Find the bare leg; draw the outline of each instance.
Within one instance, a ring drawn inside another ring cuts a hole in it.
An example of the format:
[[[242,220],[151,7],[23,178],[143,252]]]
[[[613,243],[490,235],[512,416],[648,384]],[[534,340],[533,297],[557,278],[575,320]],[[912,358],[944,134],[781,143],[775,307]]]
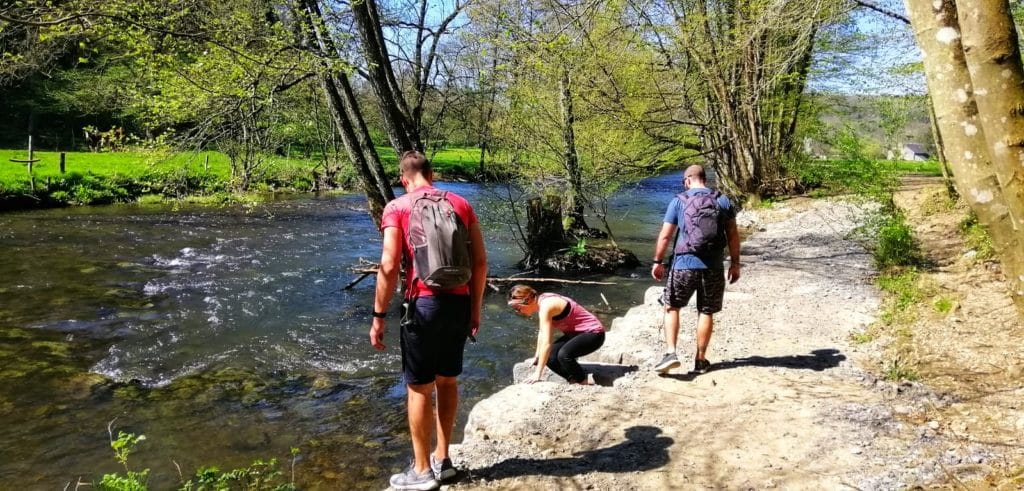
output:
[[[435,460],[439,462],[449,457],[448,452],[451,436],[457,412],[459,397],[457,378],[451,377],[437,376],[435,382],[437,390],[437,447],[434,453]]]
[[[697,330],[696,334],[697,346],[696,359],[701,360],[706,359],[706,351],[709,344],[713,329],[713,315],[700,313],[698,317],[697,322]]]
[[[429,448],[434,427],[434,418],[432,404],[432,397],[435,387],[434,382],[429,384],[407,385],[408,422],[413,445],[414,461],[414,467],[417,472],[422,473],[429,469]]]
[[[666,353],[675,353],[680,322],[679,321],[679,308],[666,307],[664,319],[664,323],[666,347]]]

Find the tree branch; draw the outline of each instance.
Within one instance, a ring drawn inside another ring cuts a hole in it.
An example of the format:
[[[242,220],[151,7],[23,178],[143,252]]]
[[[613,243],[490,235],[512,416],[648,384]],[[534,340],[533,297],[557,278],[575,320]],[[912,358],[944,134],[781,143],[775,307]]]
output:
[[[853,0],[855,5],[861,7],[880,13],[891,18],[902,22],[908,25],[912,24],[911,23],[909,18],[894,11],[880,6],[868,0]]]

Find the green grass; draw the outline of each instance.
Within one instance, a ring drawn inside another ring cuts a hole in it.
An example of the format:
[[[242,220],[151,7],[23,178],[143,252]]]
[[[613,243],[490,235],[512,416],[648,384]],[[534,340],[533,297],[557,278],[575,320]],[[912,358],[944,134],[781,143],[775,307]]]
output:
[[[939,162],[935,160],[930,160],[921,162],[913,161],[895,161],[896,172],[903,174],[923,174],[933,176],[941,176],[942,174]]]
[[[875,338],[875,336],[869,332],[865,331],[860,332],[855,332],[850,335],[850,339],[853,343],[858,344],[864,344],[873,341]]]
[[[947,314],[957,305],[954,299],[944,296],[939,296],[933,300],[932,304],[934,309],[941,314]]]
[[[441,174],[454,172],[473,176],[479,165],[479,149],[471,147],[441,148],[435,154],[428,150],[426,154],[431,160],[434,169]],[[387,171],[391,174],[397,174],[397,155],[392,147],[377,147],[378,153]]]
[[[139,177],[150,171],[168,171],[186,169],[196,172],[204,171],[205,159],[210,156],[209,173],[226,180],[230,175],[230,165],[227,156],[218,152],[184,153],[146,152],[118,152],[102,153],[80,152],[66,152],[66,172],[90,173],[105,176]],[[0,150],[0,183],[7,184],[28,180],[26,164],[9,162],[11,158],[26,159],[28,154],[23,150]],[[59,161],[60,152],[35,152],[34,156],[41,160],[33,165],[33,170],[37,181],[60,176]],[[300,162],[295,158],[291,162]]]
[[[226,194],[231,188],[231,165],[227,156],[219,152],[132,151],[95,153],[89,152],[66,152],[65,174],[60,173],[60,152],[39,151],[33,155],[40,161],[33,164],[36,191],[32,193],[26,165],[9,160],[28,158],[25,150],[0,150],[0,207],[7,208],[111,203],[140,200],[144,195],[147,202],[156,202],[164,197],[210,199],[219,202],[232,198]],[[250,186],[250,191],[259,192],[287,190],[304,192],[313,186],[313,170],[321,163],[319,159],[288,158],[267,154],[264,167]],[[476,148],[452,148],[439,150],[434,156],[435,167],[443,177],[470,178],[475,175],[479,154]],[[377,147],[389,175],[398,173],[395,152],[389,147]],[[352,173],[344,170],[337,176],[336,185],[345,186],[351,183]]]
[[[205,168],[206,158],[209,157],[209,173],[223,180],[230,178],[230,163],[227,156],[219,152],[181,152],[175,153],[154,151],[150,152],[66,152],[66,171],[109,176],[139,177],[153,171],[174,171],[184,169],[194,172],[207,172]],[[433,157],[434,168],[441,172],[457,170],[474,172],[479,160],[479,150],[475,148],[449,148],[439,150]],[[26,164],[9,162],[11,158],[26,159],[28,154],[23,150],[0,150],[0,184],[8,185],[28,179]],[[312,169],[320,161],[276,156],[267,156],[267,164],[271,173],[285,172],[300,169]],[[40,161],[35,163],[33,170],[37,180],[59,176],[59,152],[44,152],[34,154]],[[377,147],[378,152],[388,172],[393,173],[397,172],[397,156],[391,147]]]
[[[897,357],[888,363],[883,375],[886,380],[893,381],[914,381],[919,380],[920,376],[914,368],[908,366],[901,361],[899,357]]]
[[[907,325],[913,319],[914,315],[911,307],[922,298],[923,294],[918,284],[919,274],[913,267],[901,270],[892,270],[878,277],[877,284],[883,291],[889,294],[885,301],[880,316],[881,320],[890,325],[898,323]]]
[[[979,223],[976,215],[973,212],[959,224],[959,230],[967,246],[976,252],[975,259],[981,261],[992,259],[995,255],[994,245],[990,236],[985,228]]]

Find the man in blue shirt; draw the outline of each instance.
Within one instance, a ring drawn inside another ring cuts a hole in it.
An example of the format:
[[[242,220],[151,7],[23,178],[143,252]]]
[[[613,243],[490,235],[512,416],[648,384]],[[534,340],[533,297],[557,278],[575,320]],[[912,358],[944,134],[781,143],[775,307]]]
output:
[[[702,252],[691,252],[684,250],[671,256],[672,269],[661,301],[665,307],[665,329],[666,353],[663,358],[655,367],[656,371],[664,373],[681,365],[675,353],[679,327],[679,309],[686,306],[695,292],[698,313],[696,338],[697,348],[693,371],[705,374],[710,368],[706,353],[713,327],[713,315],[721,310],[726,278],[732,284],[740,278],[740,265],[739,258],[740,242],[735,219],[735,210],[727,197],[719,195],[715,201],[718,207],[718,234],[724,234],[731,262],[725,274],[723,249],[720,236],[718,246]],[[666,273],[664,259],[674,233],[679,229],[676,250],[685,249],[677,244],[685,244],[688,232],[683,212],[688,201],[695,196],[716,192],[706,187],[706,173],[701,165],[692,165],[684,172],[682,201],[678,195],[668,206],[656,244],[651,277],[660,282]]]

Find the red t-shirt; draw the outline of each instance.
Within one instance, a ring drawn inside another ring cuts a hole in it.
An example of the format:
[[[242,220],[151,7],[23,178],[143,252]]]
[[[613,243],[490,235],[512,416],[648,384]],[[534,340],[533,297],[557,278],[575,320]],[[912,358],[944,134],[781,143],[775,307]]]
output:
[[[388,227],[397,227],[401,233],[404,256],[412,258],[412,248],[407,239],[410,215],[415,196],[425,191],[435,188],[432,186],[423,186],[389,202],[384,209],[381,224],[381,231]],[[417,278],[414,271],[407,271],[405,292],[406,299],[421,296],[431,296],[437,293],[449,293],[469,295],[469,286],[465,285],[449,290],[433,290]],[[468,228],[478,223],[478,219],[470,204],[463,198],[449,191],[446,196],[451,203],[455,212]],[[406,266],[410,269],[414,267],[411,263]]]

